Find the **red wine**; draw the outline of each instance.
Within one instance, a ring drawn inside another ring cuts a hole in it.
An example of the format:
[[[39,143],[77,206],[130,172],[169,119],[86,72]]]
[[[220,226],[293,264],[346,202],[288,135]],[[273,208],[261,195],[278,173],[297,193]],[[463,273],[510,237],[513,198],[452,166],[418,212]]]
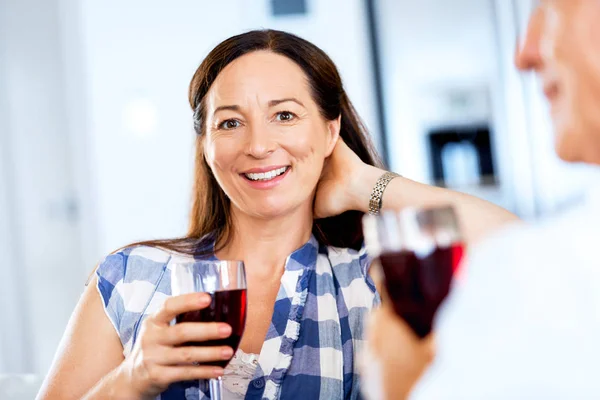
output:
[[[452,246],[452,253],[453,259],[452,257],[453,269],[453,274],[456,275],[459,270],[464,253],[464,246],[461,244],[456,244]]]
[[[427,336],[431,332],[434,315],[438,308],[449,292],[453,274],[459,265],[463,250],[462,244],[457,244],[446,248],[436,248],[430,253],[423,255],[410,251],[403,251],[383,254],[379,257],[385,278],[385,286],[396,313],[402,317],[411,327],[418,336],[422,338]]]
[[[232,327],[232,333],[228,338],[202,342],[188,342],[183,344],[183,346],[228,346],[232,348],[235,354],[239,345],[245,327],[247,303],[246,296],[246,289],[237,289],[235,290],[218,291],[210,294],[212,299],[211,303],[207,308],[200,310],[187,312],[179,315],[175,318],[177,323],[186,322],[224,322],[228,324]],[[223,360],[206,363],[206,365],[210,365],[219,366],[225,368],[230,360]]]

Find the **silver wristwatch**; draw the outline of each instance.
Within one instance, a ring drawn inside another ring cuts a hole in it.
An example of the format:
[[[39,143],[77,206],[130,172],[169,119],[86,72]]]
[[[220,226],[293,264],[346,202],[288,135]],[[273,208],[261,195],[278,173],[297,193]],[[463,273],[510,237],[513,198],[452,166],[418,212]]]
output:
[[[400,175],[392,172],[386,172],[378,179],[372,191],[369,202],[369,214],[374,215],[378,215],[382,207],[382,200],[383,194],[389,182]]]

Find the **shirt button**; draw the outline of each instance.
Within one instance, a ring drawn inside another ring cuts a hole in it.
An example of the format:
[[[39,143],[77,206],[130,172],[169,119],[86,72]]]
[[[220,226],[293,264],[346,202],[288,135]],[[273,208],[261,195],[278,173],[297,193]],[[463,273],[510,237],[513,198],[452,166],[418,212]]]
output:
[[[261,389],[265,386],[265,382],[264,378],[260,378],[253,381],[252,384],[256,389]]]

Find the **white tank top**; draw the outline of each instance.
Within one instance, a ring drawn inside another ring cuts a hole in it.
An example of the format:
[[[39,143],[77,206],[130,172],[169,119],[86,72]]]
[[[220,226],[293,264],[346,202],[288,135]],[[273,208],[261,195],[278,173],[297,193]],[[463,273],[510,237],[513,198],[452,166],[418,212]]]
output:
[[[231,361],[225,369],[223,379],[223,400],[243,400],[247,391],[249,384],[253,378],[258,362],[259,355],[255,354],[248,354],[239,349],[238,349]]]

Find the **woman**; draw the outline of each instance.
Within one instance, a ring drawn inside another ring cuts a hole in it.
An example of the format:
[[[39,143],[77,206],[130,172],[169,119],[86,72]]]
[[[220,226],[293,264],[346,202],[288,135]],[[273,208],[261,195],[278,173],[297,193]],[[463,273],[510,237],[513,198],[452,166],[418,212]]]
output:
[[[423,185],[390,175],[379,169],[368,137],[344,91],[339,74],[329,57],[309,42],[281,31],[252,31],[223,41],[207,56],[192,78],[189,94],[197,135],[196,176],[190,233],[186,238],[133,245],[107,257],[83,296],[73,316],[54,365],[40,394],[43,399],[94,398],[207,398],[206,388],[194,382],[225,374],[224,384],[233,398],[359,398],[354,356],[363,339],[363,316],[380,300],[367,274],[369,260],[362,247],[361,216],[371,208],[415,206],[453,203],[463,219],[467,240],[474,240],[486,231],[515,218],[510,213],[472,197]],[[208,306],[209,295],[199,294],[170,297],[168,274],[163,274],[173,259],[196,258],[242,259],[246,264],[248,288],[248,320],[239,351],[232,360],[235,370],[192,364],[232,358],[232,348],[180,347],[181,343],[227,337],[232,330],[227,324],[203,323],[169,325],[176,314]],[[383,198],[378,195],[387,182]]]

